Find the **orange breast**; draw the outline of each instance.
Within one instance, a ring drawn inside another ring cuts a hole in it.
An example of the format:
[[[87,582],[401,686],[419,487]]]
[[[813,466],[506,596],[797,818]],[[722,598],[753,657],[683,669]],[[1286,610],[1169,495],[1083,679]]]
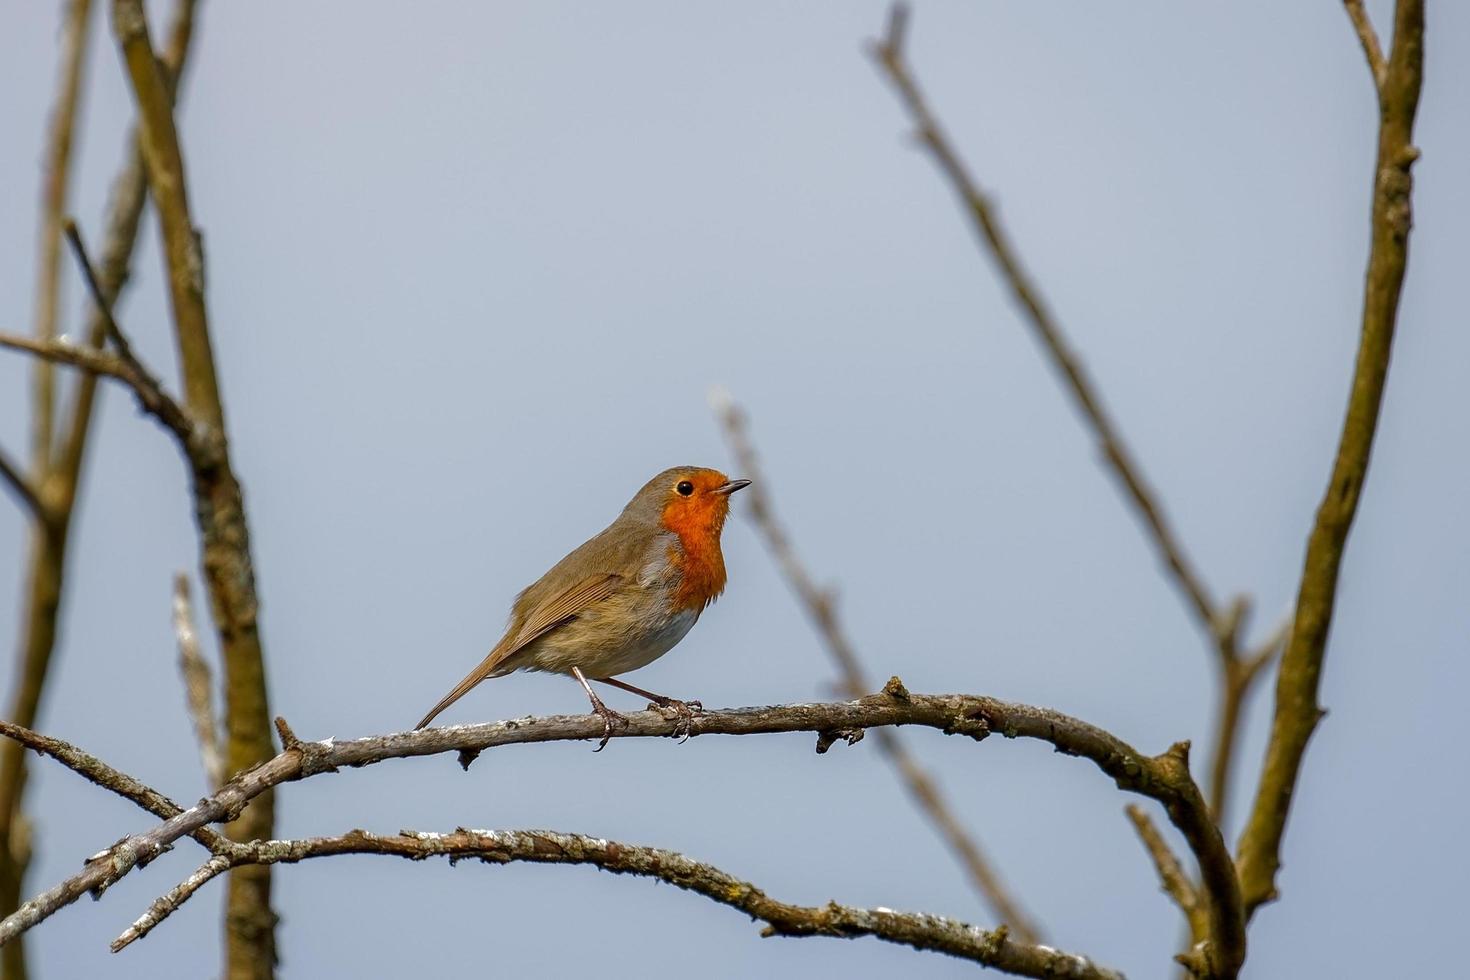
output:
[[[664,525],[679,536],[679,545],[671,548],[670,559],[680,573],[680,580],[675,595],[675,610],[701,611],[723,592],[726,582],[726,571],[720,544],[720,535],[729,507],[724,497],[706,497],[687,501],[682,500],[666,509],[663,518]]]
[[[726,572],[718,539],[690,540],[681,535],[679,546],[671,547],[670,559],[680,571],[680,580],[675,593],[674,611],[693,610],[699,613],[723,592],[726,582]]]

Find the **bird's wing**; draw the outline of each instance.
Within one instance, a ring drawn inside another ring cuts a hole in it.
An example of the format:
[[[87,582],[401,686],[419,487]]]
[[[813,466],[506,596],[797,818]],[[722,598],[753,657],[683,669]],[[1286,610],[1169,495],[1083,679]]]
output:
[[[531,610],[518,630],[514,630],[514,638],[496,663],[500,662],[536,639],[568,621],[588,606],[612,595],[624,576],[614,573],[605,573],[583,580]]]
[[[441,712],[490,675],[506,659],[538,638],[569,621],[585,608],[612,595],[624,576],[616,573],[603,573],[582,580],[529,610],[519,624],[515,624],[489,654],[415,726],[415,730],[424,728]]]

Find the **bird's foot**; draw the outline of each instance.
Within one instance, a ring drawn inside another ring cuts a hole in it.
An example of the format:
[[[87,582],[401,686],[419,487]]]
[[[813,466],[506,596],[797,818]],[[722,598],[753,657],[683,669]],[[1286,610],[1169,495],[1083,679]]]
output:
[[[684,701],[666,697],[652,703],[665,713],[665,717],[677,721],[672,735],[679,739],[680,745],[691,737],[694,718],[703,713],[702,703],[697,700]]]
[[[605,748],[613,734],[613,725],[615,721],[627,726],[628,720],[626,716],[609,708],[599,700],[594,700],[592,706],[593,713],[602,718],[604,727],[604,732],[598,746],[594,751],[599,752]]]

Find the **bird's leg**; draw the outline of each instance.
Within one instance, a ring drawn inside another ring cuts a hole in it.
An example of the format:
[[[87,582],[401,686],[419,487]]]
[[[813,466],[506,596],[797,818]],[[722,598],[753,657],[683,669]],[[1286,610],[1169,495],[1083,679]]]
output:
[[[703,712],[702,703],[697,700],[685,701],[653,693],[616,679],[605,677],[594,679],[601,683],[605,683],[645,698],[661,708],[673,710],[678,721],[674,733],[676,737],[682,736],[681,740],[687,740],[692,733],[692,723],[695,716]]]
[[[626,724],[627,720],[625,716],[608,708],[593,690],[583,672],[578,667],[572,666],[572,673],[587,694],[591,702],[593,712],[603,719],[604,727],[604,733],[598,747],[595,751],[601,751],[606,745],[612,736],[612,722],[616,720]]]

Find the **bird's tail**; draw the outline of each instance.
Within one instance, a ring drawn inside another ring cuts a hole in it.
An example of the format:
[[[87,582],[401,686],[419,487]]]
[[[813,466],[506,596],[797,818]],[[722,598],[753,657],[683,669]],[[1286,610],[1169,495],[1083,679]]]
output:
[[[414,730],[424,729],[439,714],[492,674],[504,658],[505,643],[492,650],[482,662],[478,665],[432,708],[416,726]]]

